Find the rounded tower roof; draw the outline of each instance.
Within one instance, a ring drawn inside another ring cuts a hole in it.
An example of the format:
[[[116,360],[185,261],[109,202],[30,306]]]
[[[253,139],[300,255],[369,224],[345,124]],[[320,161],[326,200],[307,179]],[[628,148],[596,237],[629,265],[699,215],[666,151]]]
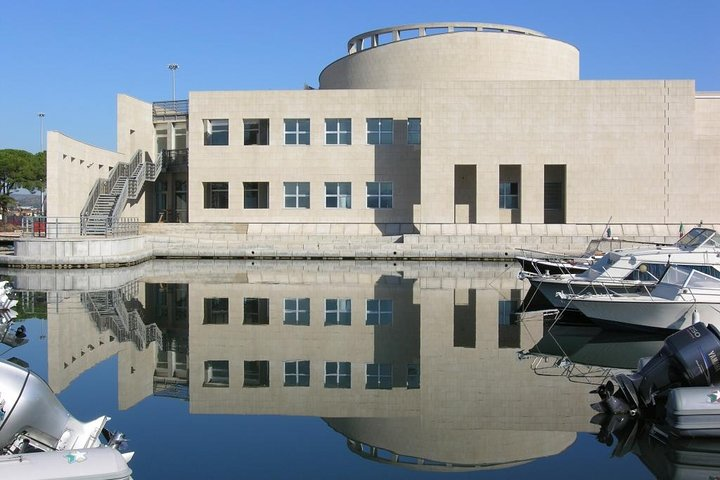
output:
[[[348,54],[329,65],[320,73],[319,83],[321,89],[355,89],[416,88],[426,82],[439,81],[518,80],[579,80],[579,51],[572,45],[550,38],[539,32],[519,27],[497,24],[456,22],[452,23],[428,23],[396,26],[367,32],[351,38],[347,45]]]

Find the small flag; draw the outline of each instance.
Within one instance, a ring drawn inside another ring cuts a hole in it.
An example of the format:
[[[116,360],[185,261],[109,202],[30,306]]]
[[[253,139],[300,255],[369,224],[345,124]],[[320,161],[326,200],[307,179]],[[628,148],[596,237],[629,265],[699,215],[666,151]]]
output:
[[[608,227],[607,230],[607,238],[611,238],[612,236],[612,234],[611,227]]]
[[[682,222],[681,222],[679,226],[679,235],[681,238],[684,234],[684,226]]]

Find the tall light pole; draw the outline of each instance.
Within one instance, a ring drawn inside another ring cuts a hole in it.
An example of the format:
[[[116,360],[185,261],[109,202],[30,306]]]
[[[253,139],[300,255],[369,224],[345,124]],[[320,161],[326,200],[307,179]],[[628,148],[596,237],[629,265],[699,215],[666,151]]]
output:
[[[45,114],[42,112],[38,112],[38,116],[40,120],[40,130],[41,148],[41,152],[45,150],[45,146],[44,125],[44,120]]]
[[[179,66],[180,65],[172,63],[168,65],[168,68],[171,72],[172,82],[172,99],[174,103],[176,99],[175,88],[175,73]]]

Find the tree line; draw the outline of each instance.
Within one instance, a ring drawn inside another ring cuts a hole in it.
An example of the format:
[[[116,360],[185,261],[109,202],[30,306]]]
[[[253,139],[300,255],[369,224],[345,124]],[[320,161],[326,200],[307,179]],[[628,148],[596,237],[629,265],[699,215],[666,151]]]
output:
[[[9,149],[0,149],[0,209],[5,220],[8,208],[15,205],[15,201],[10,194],[21,188],[34,192],[44,191],[46,187],[46,152],[31,153],[23,150]]]

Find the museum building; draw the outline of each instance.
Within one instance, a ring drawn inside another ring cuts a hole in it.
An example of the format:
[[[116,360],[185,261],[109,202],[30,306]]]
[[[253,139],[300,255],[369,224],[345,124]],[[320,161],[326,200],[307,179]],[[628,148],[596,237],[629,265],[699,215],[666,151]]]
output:
[[[720,92],[696,92],[694,80],[580,80],[580,51],[570,44],[524,28],[484,23],[431,23],[391,27],[364,33],[348,40],[347,54],[321,70],[318,87],[284,91],[191,91],[187,100],[148,102],[120,94],[117,100],[117,153],[93,147],[57,132],[48,133],[48,217],[81,218],[82,233],[90,234],[117,219],[130,216],[147,223],[228,223],[320,226],[329,224],[392,225],[401,233],[422,233],[427,225],[466,224],[575,224],[615,222],[664,224],[716,219],[720,200],[711,193],[718,179],[720,152]]]

